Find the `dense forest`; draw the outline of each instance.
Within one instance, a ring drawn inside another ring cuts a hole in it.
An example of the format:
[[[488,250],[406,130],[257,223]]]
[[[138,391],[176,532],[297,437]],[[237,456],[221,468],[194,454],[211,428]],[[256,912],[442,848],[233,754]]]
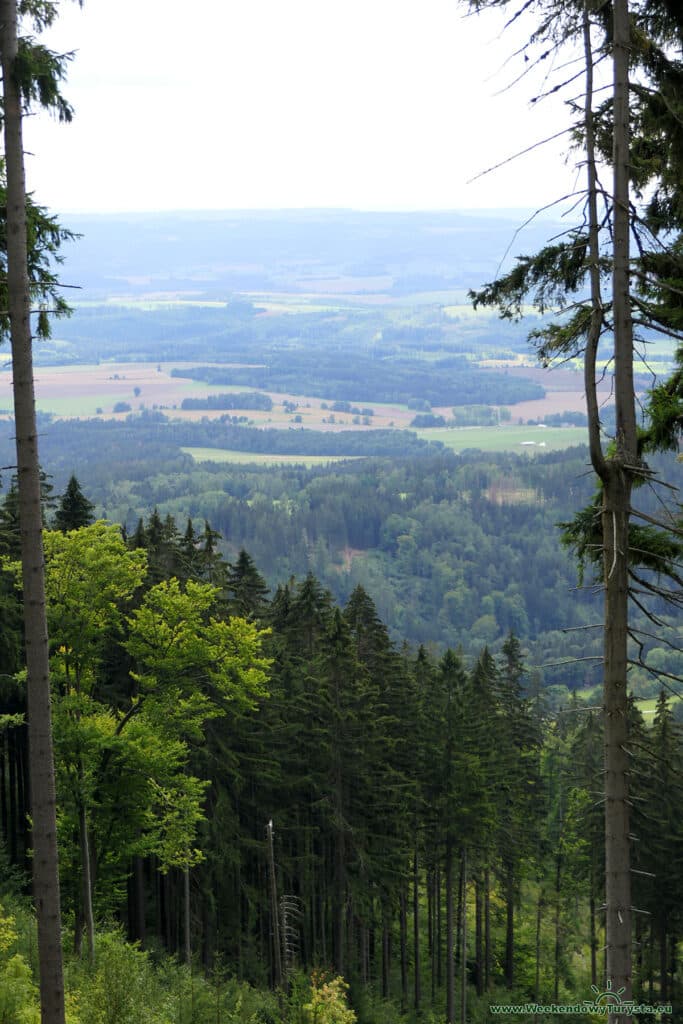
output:
[[[511,629],[524,644],[530,672],[536,673],[556,708],[566,704],[570,690],[592,688],[598,681],[598,661],[576,660],[599,653],[599,632],[578,629],[599,621],[599,597],[588,578],[579,590],[576,563],[561,542],[557,526],[590,500],[593,490],[586,448],[521,454],[466,451],[459,455],[402,431],[318,433],[298,430],[257,430],[216,421],[180,422],[152,413],[122,421],[43,421],[42,448],[51,483],[61,492],[74,469],[100,514],[131,532],[155,507],[161,516],[173,515],[182,531],[188,517],[219,532],[221,553],[232,560],[242,547],[249,551],[271,588],[312,572],[343,606],[357,584],[369,594],[395,643],[424,644],[437,657],[450,645],[474,657],[485,644],[497,651]],[[230,446],[239,449],[244,443],[253,452],[311,453],[367,456],[319,466],[197,462],[183,448]],[[681,657],[667,642],[651,636],[644,647],[659,669],[680,675]],[[632,667],[631,683],[640,697],[655,697],[658,683],[644,668]],[[647,486],[636,495],[639,509],[654,515],[663,493]],[[675,479],[680,468],[673,456],[662,456],[651,463],[666,478]],[[0,449],[0,455],[9,462],[12,452]]]
[[[543,387],[531,381],[470,367],[465,357],[440,358],[425,365],[412,360],[395,358],[390,361],[356,354],[351,365],[346,350],[320,352],[308,350],[303,352],[290,351],[271,356],[267,366],[224,369],[215,367],[199,367],[173,371],[173,376],[184,376],[218,385],[229,384],[296,393],[304,387],[309,395],[341,400],[353,397],[356,401],[399,402],[408,403],[416,399],[426,401],[433,405],[465,404],[487,402],[494,405],[514,403],[544,396]]]
[[[602,985],[602,819],[599,801],[600,717],[572,699],[558,715],[528,670],[522,645],[512,628],[495,656],[485,644],[471,656],[454,647],[433,655],[423,646],[394,642],[361,584],[340,605],[312,573],[288,580],[272,593],[246,550],[225,561],[216,531],[153,513],[129,532],[93,519],[91,504],[73,478],[57,502],[45,493],[52,530],[45,534],[63,895],[71,942],[104,968],[128,970],[139,1003],[158,992],[149,975],[147,995],[139,987],[152,962],[119,946],[115,931],[94,947],[94,924],[115,923],[155,959],[161,949],[204,968],[212,983],[197,978],[195,998],[179,974],[179,1021],[203,1020],[199,1013],[228,1013],[247,992],[238,985],[290,986],[295,1006],[316,998],[301,972],[325,964],[349,980],[351,1004],[364,1020],[384,1020],[387,1013],[439,1013],[456,998],[469,1000],[477,1020],[491,1001],[576,1001]],[[682,762],[681,735],[665,692],[647,726],[634,703],[631,728],[636,737],[633,796],[639,819],[637,901],[646,914],[639,923],[636,999],[666,1003],[675,997],[676,945],[681,925],[677,847],[681,840],[676,775]],[[30,847],[21,653],[16,505],[11,492],[1,508],[3,717],[0,738],[0,824],[8,868],[4,891],[14,915],[2,957],[30,958],[19,896]],[[102,994],[95,984],[80,997],[93,1008]]]

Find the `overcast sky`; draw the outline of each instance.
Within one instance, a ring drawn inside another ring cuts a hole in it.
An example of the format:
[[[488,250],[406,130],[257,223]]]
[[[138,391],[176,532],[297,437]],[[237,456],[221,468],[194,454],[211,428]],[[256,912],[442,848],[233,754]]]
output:
[[[38,201],[58,211],[336,207],[382,210],[536,207],[575,187],[576,173],[563,161],[561,140],[470,185],[467,181],[480,171],[565,126],[562,104],[529,106],[534,87],[526,82],[498,95],[523,68],[520,57],[504,66],[515,40],[500,34],[501,21],[493,15],[466,17],[458,0],[143,0],[86,0],[84,8],[62,0],[60,22],[45,39],[53,49],[76,51],[64,91],[76,109],[72,125],[59,125],[44,116],[31,118],[27,129],[28,181]]]

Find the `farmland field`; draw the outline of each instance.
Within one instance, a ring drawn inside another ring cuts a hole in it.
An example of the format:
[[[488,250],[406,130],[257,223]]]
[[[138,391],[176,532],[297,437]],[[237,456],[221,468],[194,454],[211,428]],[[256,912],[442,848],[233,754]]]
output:
[[[195,365],[181,362],[103,362],[98,364],[78,364],[37,367],[35,372],[37,409],[64,418],[104,416],[111,417],[116,403],[125,401],[132,411],[161,410],[173,417],[190,420],[221,417],[223,410],[182,410],[183,398],[203,398],[215,393],[254,390],[242,385],[231,384],[211,385],[185,377],[171,377],[171,370]],[[268,391],[274,404],[271,411],[243,410],[253,425],[286,428],[295,423],[309,429],[333,431],[358,428],[350,414],[332,414],[320,397]],[[531,419],[542,419],[545,414],[584,410],[584,400],[578,375],[569,371],[548,372],[532,367],[506,367],[506,372],[537,380],[547,390],[544,398],[509,405],[511,419],[506,431]],[[415,414],[405,404],[372,402],[373,415],[367,428],[408,428]],[[474,446],[476,434],[438,428],[420,435],[440,440],[452,447]],[[481,443],[492,448],[511,447],[531,437],[524,432],[501,442],[499,430],[482,433]],[[564,447],[584,441],[584,435],[564,429],[550,439],[550,431],[545,439],[547,447]],[[11,371],[0,372],[0,409],[12,409]],[[448,420],[451,415],[449,406],[432,410]],[[297,404],[295,421],[293,412],[285,407],[284,402]],[[243,364],[219,364],[226,368]]]
[[[160,408],[171,410],[186,397],[205,397],[214,389],[203,383],[186,378],[175,378],[170,376],[171,369],[185,364],[177,363],[156,364],[146,363],[122,362],[37,367],[35,371],[36,407],[40,412],[50,412],[62,418],[91,417],[98,415],[112,417],[116,402],[126,402],[135,413],[143,409]],[[0,408],[12,408],[12,374],[7,371],[0,373]]]
[[[277,454],[255,453],[225,449],[194,447],[184,447],[180,449],[198,462],[212,461],[220,463],[270,465],[303,465],[307,467],[326,465],[335,462],[356,460],[363,456],[331,456],[327,455],[309,456],[285,454]]]
[[[572,427],[554,428],[550,427],[501,425],[490,427],[432,428],[416,430],[419,437],[431,441],[440,441],[455,451],[461,451],[467,449],[480,449],[486,451],[528,451],[533,452],[562,449],[587,443],[587,433],[585,427]]]

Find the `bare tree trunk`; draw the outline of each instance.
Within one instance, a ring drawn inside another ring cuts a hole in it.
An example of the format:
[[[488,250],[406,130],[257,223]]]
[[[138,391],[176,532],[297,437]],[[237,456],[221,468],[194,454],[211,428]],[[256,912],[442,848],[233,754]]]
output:
[[[400,896],[399,912],[400,928],[400,959],[401,981],[401,1013],[407,1012],[408,998],[408,959],[407,948],[408,942],[407,919],[407,897],[405,889],[402,885]]]
[[[542,915],[543,907],[544,903],[542,891],[539,894],[537,904],[536,929],[535,948],[535,998],[538,1002],[540,998],[540,973],[541,951],[541,937]]]
[[[24,616],[27,670],[27,688],[33,856],[33,891],[37,914],[42,1024],[65,1024],[60,901],[56,831],[54,763],[52,741],[48,640],[46,616],[39,467],[32,359],[29,284],[27,260],[26,191],[23,157],[22,108],[14,73],[17,51],[17,0],[0,0],[0,45],[2,52],[5,163],[7,180],[7,278],[12,354]]]
[[[455,960],[454,937],[454,901],[453,868],[453,840],[448,836],[446,843],[445,863],[446,887],[446,1024],[453,1024],[455,1017]]]
[[[483,904],[482,881],[481,874],[478,873],[475,882],[475,951],[476,973],[476,990],[477,996],[482,996],[484,992],[483,938]]]
[[[461,872],[461,967],[460,1018],[461,1024],[466,1024],[467,1004],[467,853],[464,846],[462,851]]]
[[[599,259],[595,143],[592,110],[592,56],[587,3],[584,27],[586,66],[586,112],[585,117],[590,236],[592,321],[586,348],[585,373],[591,461],[603,485],[602,532],[605,598],[604,659],[605,849],[606,883],[606,982],[625,999],[631,999],[632,973],[630,851],[628,792],[628,712],[626,683],[628,622],[628,552],[630,504],[633,476],[638,466],[633,368],[633,340],[630,297],[629,118],[628,66],[630,39],[628,0],[613,0],[613,108],[614,112],[613,163],[614,176],[613,281],[614,381],[616,412],[616,452],[606,459],[601,452],[595,376],[597,347],[604,316],[598,274]],[[621,1018],[619,1014],[610,1014],[611,1023]]]
[[[514,866],[510,862],[506,867],[505,874],[506,931],[505,950],[505,983],[507,988],[511,990],[514,984],[514,923],[515,883]]]
[[[668,961],[667,956],[667,919],[666,910],[661,911],[659,923],[659,953],[660,967],[659,971],[660,985],[659,994],[661,1002],[666,1002],[668,997],[667,978]]]
[[[592,986],[597,986],[597,941],[596,918],[596,903],[593,888],[593,878],[591,878],[591,888],[589,912],[590,912],[590,937],[591,959],[591,982]]]
[[[631,999],[632,965],[629,796],[628,791],[628,725],[627,678],[629,518],[633,473],[638,461],[633,376],[633,343],[630,300],[629,117],[628,67],[630,43],[628,0],[614,0],[614,152],[614,239],[613,288],[617,449],[615,458],[608,460],[603,486],[604,499],[602,520],[605,578],[604,695],[605,741],[606,930],[607,982],[626,999]],[[610,1014],[610,1020],[627,1019],[624,1015]]]
[[[562,867],[562,858],[561,847],[559,847],[556,857],[555,874],[555,897],[554,930],[555,934],[554,953],[554,1001],[558,1003],[559,997],[560,964],[562,947],[561,942],[561,889]]]
[[[81,798],[79,804],[78,818],[79,822],[79,844],[81,863],[81,899],[83,918],[85,926],[88,956],[90,963],[94,963],[95,953],[95,932],[92,893],[91,862],[87,823],[87,814],[81,788]],[[82,775],[82,765],[79,765],[79,774]]]
[[[268,867],[272,939],[272,979],[273,987],[277,989],[281,986],[283,974],[282,969],[282,959],[279,922],[279,908],[275,868],[272,819],[266,827],[268,850]],[[188,877],[188,894],[189,892],[189,875]]]
[[[191,911],[190,888],[190,876],[189,867],[186,866],[183,870],[183,895],[184,911],[183,915],[184,933],[184,958],[186,963],[190,966],[192,961],[191,938]]]
[[[382,963],[381,986],[381,993],[383,998],[388,999],[390,992],[390,967],[391,963],[390,920],[389,908],[384,898],[382,901]]]
[[[134,883],[133,887],[134,909],[134,914],[133,918],[135,933],[134,937],[139,941],[141,947],[145,948],[146,936],[145,891],[144,876],[144,865],[141,856],[135,856],[133,860],[133,875]]]
[[[485,870],[484,881],[484,988],[487,993],[490,989],[491,973],[491,933],[490,910],[490,874],[488,865]]]
[[[8,843],[8,808],[6,792],[6,759],[7,741],[4,734],[0,733],[0,829],[2,833],[2,840],[7,848]]]
[[[435,886],[436,874],[433,870],[428,873],[427,886],[428,912],[428,951],[430,959],[430,983],[431,1001],[434,1006],[436,986],[436,932],[435,909]]]
[[[420,973],[421,969],[420,950],[419,905],[419,864],[417,848],[414,849],[413,869],[413,938],[414,960],[414,1009],[419,1012],[421,1005],[421,978]]]
[[[436,983],[438,989],[443,984],[442,970],[443,930],[442,925],[442,908],[441,893],[442,889],[441,872],[438,864],[435,871],[435,952],[436,974]]]
[[[9,729],[7,734],[8,738],[9,764],[9,837],[10,841],[9,846],[11,863],[16,865],[18,861],[18,841],[19,825],[18,821],[17,774],[17,746],[14,735],[13,730]]]

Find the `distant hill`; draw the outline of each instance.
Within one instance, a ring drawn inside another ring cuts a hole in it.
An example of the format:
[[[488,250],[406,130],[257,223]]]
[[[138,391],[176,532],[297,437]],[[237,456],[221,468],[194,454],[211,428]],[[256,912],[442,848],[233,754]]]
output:
[[[465,290],[493,275],[508,252],[512,255],[535,250],[555,228],[542,218],[520,231],[530,211],[455,211],[378,213],[343,210],[233,211],[97,215],[63,215],[62,222],[82,237],[68,248],[63,281],[82,288],[77,301],[96,301],[122,293],[134,296],[152,293],[183,293],[207,300],[245,291],[303,293],[331,287],[337,291],[342,280],[346,292],[388,291],[396,295],[418,292]]]

